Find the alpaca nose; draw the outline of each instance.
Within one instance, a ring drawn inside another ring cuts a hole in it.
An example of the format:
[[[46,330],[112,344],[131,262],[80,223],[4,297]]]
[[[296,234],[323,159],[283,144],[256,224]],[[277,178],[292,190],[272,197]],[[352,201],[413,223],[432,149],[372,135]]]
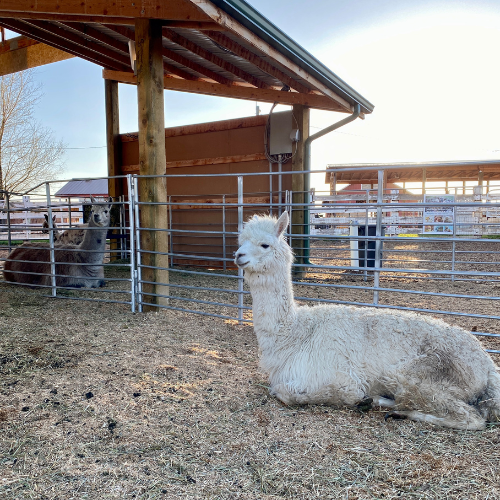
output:
[[[235,256],[237,261],[239,258],[240,260],[240,258],[245,256],[245,254],[241,252],[237,252]]]

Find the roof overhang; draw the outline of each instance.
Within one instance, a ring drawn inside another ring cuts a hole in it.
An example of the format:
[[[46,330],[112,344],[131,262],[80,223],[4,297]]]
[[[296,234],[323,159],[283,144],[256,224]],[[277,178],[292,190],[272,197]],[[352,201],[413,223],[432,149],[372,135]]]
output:
[[[373,111],[373,105],[243,0],[139,0],[135,2],[103,2],[99,0],[45,0],[39,3],[28,0],[1,0],[0,5],[0,25],[27,38],[61,52],[61,59],[74,55],[104,67],[103,78],[134,84],[135,78],[131,67],[128,41],[135,41],[135,20],[139,18],[156,19],[162,21],[164,76],[165,89],[285,104],[303,104],[312,108],[351,113],[356,104],[360,104],[362,115]],[[19,43],[0,52],[0,75],[43,64],[44,58],[17,57],[17,64],[5,63],[5,55],[16,50],[34,50]],[[58,57],[52,52],[50,62]]]
[[[386,182],[390,183],[413,182],[422,182],[425,173],[425,182],[464,181],[477,181],[480,173],[484,181],[493,180],[500,180],[500,160],[466,160],[466,161],[401,163],[343,164],[327,165],[325,180],[326,184],[333,182],[335,173],[335,182],[351,184],[356,183],[373,184],[378,182],[378,170],[387,170]]]

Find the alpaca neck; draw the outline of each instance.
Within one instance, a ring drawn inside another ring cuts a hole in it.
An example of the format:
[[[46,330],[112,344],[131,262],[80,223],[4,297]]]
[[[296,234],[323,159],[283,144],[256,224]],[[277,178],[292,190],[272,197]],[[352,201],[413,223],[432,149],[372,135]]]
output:
[[[104,252],[106,241],[107,229],[95,225],[93,219],[90,219],[88,227],[90,228],[85,231],[84,239],[83,240],[79,247],[82,250],[88,250],[99,251]],[[97,261],[102,260],[102,255],[98,253],[89,253],[88,256],[88,260],[95,260]]]
[[[271,274],[265,274],[253,273],[245,274],[245,278],[249,285],[253,302],[253,315],[254,329],[258,335],[274,334],[285,326],[293,322],[296,314],[296,308],[294,300],[289,267],[284,267]]]

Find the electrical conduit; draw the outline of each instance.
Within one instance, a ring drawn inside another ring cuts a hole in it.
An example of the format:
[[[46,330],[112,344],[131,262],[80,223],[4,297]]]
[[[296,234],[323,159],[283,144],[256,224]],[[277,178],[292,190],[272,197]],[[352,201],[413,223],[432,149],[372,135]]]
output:
[[[308,137],[305,141],[304,148],[305,148],[304,169],[306,173],[304,183],[305,198],[304,219],[305,223],[304,228],[304,246],[303,263],[306,265],[312,265],[309,259],[310,251],[310,241],[309,237],[310,231],[310,213],[309,209],[310,201],[310,192],[311,148],[312,142],[317,139],[353,121],[359,117],[361,110],[360,104],[355,104],[353,114],[348,117],[325,128]]]

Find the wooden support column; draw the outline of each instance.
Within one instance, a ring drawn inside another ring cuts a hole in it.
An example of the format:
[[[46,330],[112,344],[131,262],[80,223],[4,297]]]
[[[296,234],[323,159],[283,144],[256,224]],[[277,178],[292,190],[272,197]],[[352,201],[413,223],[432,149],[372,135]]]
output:
[[[298,125],[300,133],[300,140],[297,144],[297,150],[295,155],[292,160],[292,171],[297,172],[304,171],[305,155],[305,141],[309,136],[309,125],[310,117],[309,108],[303,105],[299,104],[293,106],[293,113]],[[304,211],[306,207],[302,205],[293,207],[292,218],[292,245],[297,263],[304,264],[304,250],[305,240],[300,237],[295,237],[295,235],[299,236],[304,234],[305,230],[305,224],[309,222],[304,220]],[[292,177],[292,203],[297,204],[304,204],[306,199],[305,194],[305,175],[294,174]],[[296,271],[296,276],[300,275],[305,271],[301,268]]]
[[[118,82],[109,80],[105,80],[105,99],[106,121],[107,159],[109,177],[120,175],[121,171],[121,147],[119,133],[119,114],[118,91]],[[108,179],[108,195],[115,201],[119,201],[120,197],[123,193],[123,185],[121,179]],[[110,243],[110,250],[116,250],[119,244],[117,239],[112,239]],[[117,214],[122,209],[118,205],[113,207],[112,214]],[[110,253],[110,260],[115,260],[119,257],[117,253]],[[120,219],[114,216],[112,222]],[[114,229],[113,234],[119,233]]]
[[[135,27],[137,64],[137,80],[139,135],[139,159],[140,175],[164,175],[166,168],[163,80],[162,33],[161,21],[146,19],[136,19]],[[168,268],[168,256],[151,252],[168,252],[168,232],[154,229],[168,229],[167,205],[140,205],[141,228],[152,228],[152,230],[141,230],[141,258],[143,266]],[[147,294],[168,295],[168,271],[142,267],[142,281],[152,282],[143,284],[143,301],[153,304],[164,305],[168,304],[168,299]],[[140,202],[167,203],[166,178],[146,178],[139,181],[139,194]],[[158,310],[152,306],[144,306],[143,311]]]

